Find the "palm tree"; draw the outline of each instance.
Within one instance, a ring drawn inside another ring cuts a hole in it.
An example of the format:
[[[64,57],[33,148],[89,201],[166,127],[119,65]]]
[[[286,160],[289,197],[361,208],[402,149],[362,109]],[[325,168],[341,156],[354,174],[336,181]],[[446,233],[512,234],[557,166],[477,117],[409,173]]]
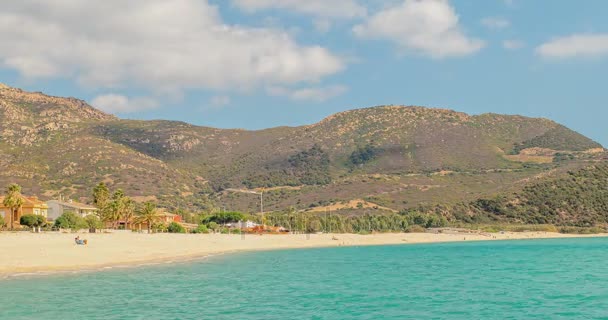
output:
[[[152,202],[146,202],[143,207],[139,210],[137,220],[141,223],[145,223],[147,224],[148,234],[150,234],[152,225],[160,219],[157,208],[156,207]]]
[[[4,206],[10,209],[11,214],[10,215],[10,228],[12,229],[14,228],[15,212],[19,211],[24,202],[23,198],[21,194],[21,187],[18,185],[13,183],[8,187],[6,191],[6,195],[3,201]]]
[[[112,201],[110,205],[109,215],[108,220],[112,222],[114,229],[118,229],[118,224],[123,215],[125,206],[125,202],[124,201],[125,195],[122,189],[117,189],[114,193],[112,197]]]
[[[133,216],[135,212],[135,203],[132,199],[128,197],[125,197],[121,199],[123,203],[122,218],[125,222],[125,229],[128,229],[130,223],[131,223]]]

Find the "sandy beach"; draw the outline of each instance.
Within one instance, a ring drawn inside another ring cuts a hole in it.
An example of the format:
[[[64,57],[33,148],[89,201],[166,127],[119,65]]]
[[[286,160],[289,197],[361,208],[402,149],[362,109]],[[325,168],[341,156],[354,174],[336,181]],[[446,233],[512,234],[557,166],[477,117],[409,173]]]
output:
[[[142,234],[123,232],[88,234],[63,233],[53,232],[39,234],[23,232],[1,232],[0,237],[0,278],[13,276],[17,274],[97,269],[102,267],[135,265],[156,262],[179,261],[212,255],[244,251],[341,246],[355,246],[467,241],[521,239],[592,237],[607,235],[575,235],[541,232],[532,232],[489,234],[465,234],[396,233],[364,235],[348,234],[271,235],[181,234]],[[86,246],[78,246],[74,244],[74,237],[78,235],[90,243]]]

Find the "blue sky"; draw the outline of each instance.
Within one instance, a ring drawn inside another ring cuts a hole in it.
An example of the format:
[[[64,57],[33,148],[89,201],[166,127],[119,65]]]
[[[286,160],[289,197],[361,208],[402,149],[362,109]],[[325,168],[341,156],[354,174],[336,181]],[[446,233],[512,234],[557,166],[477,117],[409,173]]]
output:
[[[25,0],[4,2],[0,22],[3,40],[0,44],[0,82],[29,90],[84,99],[95,106],[124,118],[180,120],[195,124],[226,128],[256,129],[284,125],[292,126],[313,123],[335,112],[356,108],[389,104],[417,105],[447,108],[474,114],[489,112],[551,118],[608,146],[608,91],[605,87],[608,64],[608,2],[600,0],[573,1],[559,0],[503,0],[485,1],[463,0],[224,0],[132,0],[127,6],[120,0],[90,1],[67,0],[59,2]]]

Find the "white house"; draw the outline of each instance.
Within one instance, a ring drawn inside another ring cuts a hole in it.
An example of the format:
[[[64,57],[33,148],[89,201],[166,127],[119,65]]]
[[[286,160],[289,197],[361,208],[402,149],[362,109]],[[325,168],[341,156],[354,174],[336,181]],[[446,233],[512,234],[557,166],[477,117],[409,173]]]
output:
[[[229,227],[240,229],[245,229],[252,228],[260,225],[250,220],[246,220],[248,221],[240,221],[231,223],[227,223],[226,226]]]
[[[95,214],[99,209],[94,206],[80,203],[69,200],[67,202],[58,200],[51,200],[47,201],[48,209],[48,220],[55,220],[66,212],[72,212],[82,217],[85,217],[89,215]]]

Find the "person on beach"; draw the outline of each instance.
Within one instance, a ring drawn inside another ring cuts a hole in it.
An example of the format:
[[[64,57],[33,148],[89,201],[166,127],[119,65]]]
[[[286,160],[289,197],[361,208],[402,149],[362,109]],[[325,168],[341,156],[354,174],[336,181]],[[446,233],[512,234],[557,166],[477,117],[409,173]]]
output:
[[[81,240],[79,236],[78,235],[75,239],[75,243],[78,245],[85,245],[87,244],[87,240],[85,239],[86,240]]]

